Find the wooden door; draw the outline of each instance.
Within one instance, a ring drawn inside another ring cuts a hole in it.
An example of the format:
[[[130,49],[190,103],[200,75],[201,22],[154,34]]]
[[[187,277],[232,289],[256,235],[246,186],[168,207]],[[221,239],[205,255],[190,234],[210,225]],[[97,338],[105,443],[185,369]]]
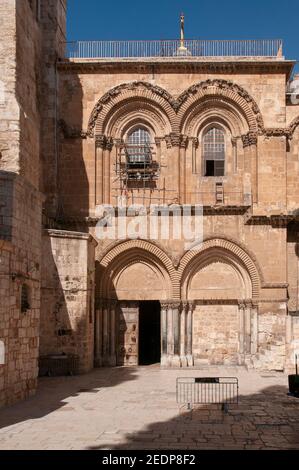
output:
[[[138,366],[138,339],[139,317],[139,305],[135,302],[120,302],[118,311],[117,334],[117,365],[122,366]]]

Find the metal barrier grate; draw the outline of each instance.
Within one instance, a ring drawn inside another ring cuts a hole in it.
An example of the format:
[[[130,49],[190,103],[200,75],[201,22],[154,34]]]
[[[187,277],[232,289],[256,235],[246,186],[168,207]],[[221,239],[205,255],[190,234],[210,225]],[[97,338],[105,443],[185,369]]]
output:
[[[213,378],[177,378],[176,390],[177,402],[180,405],[188,405],[188,409],[191,409],[194,404],[221,404],[223,408],[226,412],[230,404],[238,404],[238,393],[239,387],[237,378],[230,378],[228,377],[224,378],[218,377],[220,378],[211,377]]]
[[[61,376],[74,375],[78,374],[79,368],[79,357],[75,355],[59,355],[55,356],[43,356],[39,358],[39,377],[46,376]]]

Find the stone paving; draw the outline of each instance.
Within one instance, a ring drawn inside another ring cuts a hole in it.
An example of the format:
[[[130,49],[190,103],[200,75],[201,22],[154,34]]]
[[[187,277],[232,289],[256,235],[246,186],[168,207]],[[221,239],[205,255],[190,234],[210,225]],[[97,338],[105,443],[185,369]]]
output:
[[[40,379],[38,394],[27,401],[6,409],[0,410],[0,449],[5,450],[106,449],[299,449],[299,399],[287,396],[287,376],[280,373],[259,373],[240,368],[219,367],[197,370],[162,370],[157,366],[134,368],[98,369],[87,375],[78,377],[52,378]],[[197,408],[191,413],[186,410],[180,410],[176,403],[176,377],[181,376],[195,376],[235,376],[239,378],[240,392],[240,402],[229,410],[229,414],[225,415],[215,406]]]

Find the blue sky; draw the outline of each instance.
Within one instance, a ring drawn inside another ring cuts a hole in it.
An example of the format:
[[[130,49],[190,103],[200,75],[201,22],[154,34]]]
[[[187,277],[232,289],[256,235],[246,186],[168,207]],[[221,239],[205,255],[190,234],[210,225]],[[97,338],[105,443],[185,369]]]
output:
[[[246,1],[228,0],[123,0],[68,0],[68,40],[108,40],[147,39],[174,39],[179,37],[179,16],[181,11],[185,12],[186,22],[186,37],[192,39],[262,39],[280,38],[284,39],[284,54],[289,59],[299,59],[299,0],[250,0]]]

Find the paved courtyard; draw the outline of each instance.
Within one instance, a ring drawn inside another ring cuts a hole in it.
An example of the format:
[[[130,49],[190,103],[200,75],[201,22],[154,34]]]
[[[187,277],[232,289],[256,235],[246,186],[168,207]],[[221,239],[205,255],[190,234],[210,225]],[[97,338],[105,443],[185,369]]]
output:
[[[162,370],[157,366],[133,368],[98,369],[85,376],[75,377],[41,379],[37,395],[27,401],[0,411],[0,449],[37,450],[72,449],[235,449],[299,449],[299,399],[287,396],[287,376],[279,373],[263,373],[249,372],[242,368],[212,368],[194,371]],[[235,376],[239,378],[240,392],[240,404],[231,408],[227,416],[215,407],[205,407],[196,409],[192,413],[179,409],[176,403],[175,383],[178,376]]]

